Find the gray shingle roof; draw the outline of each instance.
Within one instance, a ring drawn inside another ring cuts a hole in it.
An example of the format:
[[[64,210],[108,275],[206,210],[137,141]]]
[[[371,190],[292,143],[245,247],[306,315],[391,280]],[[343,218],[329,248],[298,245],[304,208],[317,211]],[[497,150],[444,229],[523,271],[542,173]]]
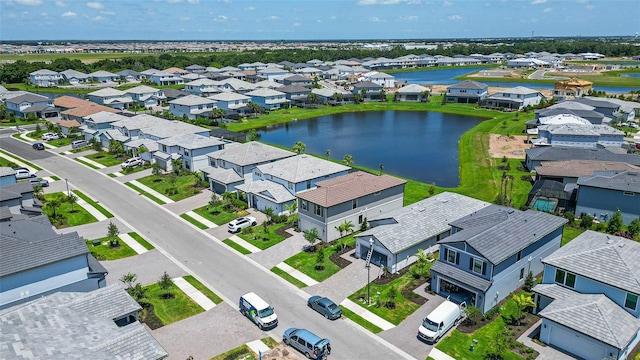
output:
[[[480,90],[489,88],[488,87],[488,85],[478,82],[471,80],[466,80],[459,83],[447,87],[447,89],[475,89]]]
[[[198,149],[221,145],[225,143],[218,138],[212,137],[207,137],[202,135],[196,134],[183,134],[169,137],[164,139],[158,140],[158,143],[169,146],[179,146],[188,149]]]
[[[295,200],[295,196],[290,193],[283,185],[270,181],[258,180],[260,181],[255,181],[236,186],[236,189],[243,191],[250,194],[262,195],[277,204],[281,204],[290,201]]]
[[[188,95],[186,96],[180,97],[176,99],[169,101],[169,104],[173,104],[187,106],[208,105],[215,104],[215,101],[209,98],[206,98],[195,95]]]
[[[448,243],[465,242],[493,264],[497,264],[521,250],[538,241],[567,222],[564,218],[541,212],[530,210],[523,212],[512,209],[506,210],[498,208],[492,213],[480,215],[476,224],[467,223],[467,227],[440,241],[440,243]],[[480,221],[486,219],[488,221]]]
[[[47,102],[51,100],[52,99],[47,98],[47,97],[35,94],[29,93],[27,93],[22,95],[8,99],[4,102],[10,103],[19,104],[23,102],[28,102],[32,103],[41,102]]]
[[[568,288],[554,284],[538,284],[531,290],[534,292],[550,298],[555,299],[567,298],[572,296],[576,294],[576,292]]]
[[[450,229],[449,223],[490,205],[489,203],[454,193],[445,192],[373,219],[369,221],[386,219],[390,219],[392,223],[376,226],[358,235],[358,237],[366,237],[373,236],[386,248],[394,254],[413,246]]]
[[[295,153],[257,142],[254,141],[234,146],[229,146],[222,150],[216,151],[207,155],[212,158],[224,160],[240,166],[254,165],[285,158],[296,155]]]
[[[209,178],[219,183],[226,184],[230,184],[244,181],[244,178],[239,175],[235,170],[217,167],[206,167],[200,170],[207,174],[208,178]]]
[[[618,154],[603,148],[588,148],[547,146],[549,147],[538,147],[525,150],[527,157],[532,160],[541,161],[572,160],[591,160],[612,161],[625,162],[634,165],[640,166],[640,156],[632,154]]]
[[[438,260],[431,266],[431,271],[444,275],[471,287],[482,291],[483,292],[487,290],[491,286],[492,282],[490,281],[463,270],[457,267]]]
[[[293,183],[297,183],[308,180],[323,177],[350,170],[350,167],[340,164],[322,159],[310,155],[303,154],[282,159],[266,164],[258,166],[258,169],[264,174],[270,175]]]
[[[579,177],[577,183],[580,186],[584,186],[607,189],[626,191],[637,193],[640,193],[640,171],[636,170],[631,171],[597,171],[592,174],[594,175]],[[640,214],[640,199],[636,203],[637,213]]]
[[[3,354],[9,358],[32,359],[57,358],[74,359],[164,359],[168,354],[146,329],[138,322],[119,327],[113,320],[140,310],[140,306],[119,285],[112,285],[107,287],[84,293],[61,292],[41,298],[31,302],[6,309],[0,312],[0,344],[14,344],[8,347],[3,347]]]
[[[583,233],[541,261],[544,263],[618,288],[640,295],[640,243],[620,237],[588,230]]]
[[[624,349],[640,330],[640,320],[631,315],[603,294],[581,294],[577,293],[573,296],[555,300],[539,313],[540,316],[574,330],[619,349]]]

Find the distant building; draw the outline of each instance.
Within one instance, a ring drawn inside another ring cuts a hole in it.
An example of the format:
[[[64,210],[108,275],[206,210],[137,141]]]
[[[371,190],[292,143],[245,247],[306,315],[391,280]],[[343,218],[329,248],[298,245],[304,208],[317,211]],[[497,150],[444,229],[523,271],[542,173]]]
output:
[[[446,102],[463,103],[478,103],[484,100],[488,95],[488,85],[470,80],[466,80],[446,88]]]
[[[570,78],[572,79],[560,80],[554,84],[553,95],[553,99],[560,100],[566,100],[571,99],[585,95],[592,89],[593,83],[589,81],[584,80],[577,78]]]

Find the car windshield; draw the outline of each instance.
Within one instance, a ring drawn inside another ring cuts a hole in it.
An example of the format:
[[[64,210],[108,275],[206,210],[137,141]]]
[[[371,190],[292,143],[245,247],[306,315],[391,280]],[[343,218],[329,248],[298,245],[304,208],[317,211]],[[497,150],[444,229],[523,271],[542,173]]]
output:
[[[260,318],[264,318],[270,316],[274,314],[274,311],[272,307],[269,307],[259,311],[259,316]]]
[[[338,306],[337,305],[332,303],[333,304],[329,304],[327,308],[332,311],[336,310],[337,308],[338,310]]]
[[[435,332],[438,330],[438,324],[432,321],[427,318],[426,317],[423,323],[423,326],[429,330]]]

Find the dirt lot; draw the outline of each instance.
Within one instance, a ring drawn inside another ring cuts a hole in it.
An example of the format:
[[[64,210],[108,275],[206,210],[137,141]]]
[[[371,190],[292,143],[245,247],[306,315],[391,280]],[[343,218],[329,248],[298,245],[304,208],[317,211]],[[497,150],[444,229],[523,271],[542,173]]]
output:
[[[506,156],[507,158],[524,159],[525,157],[525,150],[531,147],[531,145],[526,143],[527,136],[509,136],[493,134],[490,134],[490,147],[489,152],[491,157],[496,158],[501,158]]]
[[[262,360],[302,360],[307,359],[302,355],[299,352],[292,348],[284,345],[285,344],[280,344],[279,346],[269,351],[262,354]]]

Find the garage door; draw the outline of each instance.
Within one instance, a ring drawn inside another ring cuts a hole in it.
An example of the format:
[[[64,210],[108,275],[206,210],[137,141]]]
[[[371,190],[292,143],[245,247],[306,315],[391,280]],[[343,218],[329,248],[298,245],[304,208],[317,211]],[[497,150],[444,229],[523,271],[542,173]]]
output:
[[[375,251],[375,247],[371,258],[371,264],[381,267],[386,267],[387,265],[387,256],[377,251]],[[361,246],[360,256],[362,259],[366,259],[369,249],[369,247]]]
[[[604,346],[589,338],[567,330],[558,326],[550,325],[550,344],[562,349],[587,360],[600,360],[606,357],[606,350]]]

